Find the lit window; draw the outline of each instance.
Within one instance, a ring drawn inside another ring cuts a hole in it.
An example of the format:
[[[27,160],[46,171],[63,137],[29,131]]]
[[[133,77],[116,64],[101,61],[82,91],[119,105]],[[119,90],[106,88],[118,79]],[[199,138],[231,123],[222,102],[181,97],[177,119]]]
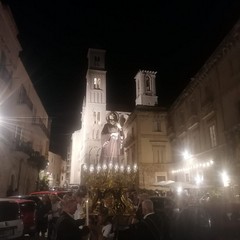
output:
[[[161,122],[159,120],[155,120],[153,123],[153,131],[156,132],[161,132]]]
[[[98,112],[97,115],[97,123],[100,124],[100,112]]]
[[[166,181],[166,176],[156,176],[157,180],[157,182]]]
[[[157,145],[152,147],[153,155],[153,163],[164,163],[165,161],[165,157],[166,151],[165,146],[161,146]]]
[[[16,141],[21,141],[23,137],[23,129],[21,127],[17,126],[16,125],[15,133],[15,137]]]
[[[98,123],[97,122],[96,116],[96,112],[94,112],[93,115],[94,120],[94,124]]]
[[[211,147],[216,147],[217,145],[216,133],[216,129],[215,125],[213,125],[209,127],[210,139],[211,143]]]
[[[101,78],[100,80],[100,78],[96,78],[95,76],[94,81],[94,89],[100,89]]]
[[[145,84],[146,86],[146,91],[151,91],[151,80],[149,76],[146,76]]]

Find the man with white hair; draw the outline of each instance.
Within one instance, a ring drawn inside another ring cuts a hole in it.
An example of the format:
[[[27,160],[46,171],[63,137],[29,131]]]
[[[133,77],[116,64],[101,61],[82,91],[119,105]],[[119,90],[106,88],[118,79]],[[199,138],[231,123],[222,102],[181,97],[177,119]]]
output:
[[[125,232],[124,236],[128,236],[128,239],[149,240],[166,240],[164,239],[170,240],[166,234],[165,230],[164,229],[164,218],[163,218],[158,214],[154,212],[154,208],[153,203],[150,199],[144,199],[141,204],[142,210],[142,215],[143,217],[136,223],[130,225],[128,230]]]
[[[72,197],[69,197],[64,200],[63,199],[62,208],[63,206],[61,215],[57,221],[56,228],[57,235],[56,240],[80,240],[89,233],[89,228],[88,226],[84,226],[80,228],[78,223],[74,218],[74,213],[76,212],[77,208],[77,203],[76,199]]]

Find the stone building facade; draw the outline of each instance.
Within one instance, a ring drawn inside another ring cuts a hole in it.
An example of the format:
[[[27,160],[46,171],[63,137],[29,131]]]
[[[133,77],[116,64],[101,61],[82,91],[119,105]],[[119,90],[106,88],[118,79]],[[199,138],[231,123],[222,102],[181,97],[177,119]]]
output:
[[[136,105],[134,110],[130,115],[124,126],[124,132],[125,138],[124,142],[125,158],[128,164],[136,163],[138,167],[138,171],[137,186],[141,188],[154,189],[157,182],[169,180],[169,169],[171,165],[171,150],[167,134],[167,110],[158,106],[158,96],[156,96],[156,72],[143,70],[141,70],[135,75],[136,87]]]
[[[49,186],[50,188],[59,187],[61,186],[63,179],[60,179],[64,177],[62,176],[63,170],[63,168],[67,166],[65,166],[66,163],[60,155],[49,151],[48,154],[48,165],[45,170],[45,175],[48,176],[49,182]]]
[[[224,171],[229,177],[229,182],[232,186],[240,184],[240,157],[239,153],[240,139],[240,42],[240,22],[238,22],[198,72],[176,100],[168,111],[168,133],[172,148],[173,160],[176,165],[171,171],[173,180],[195,182],[199,180],[204,184],[216,186],[221,185],[221,175]],[[188,157],[184,159],[182,153],[188,151]]]
[[[16,189],[20,194],[25,194],[37,189],[39,177],[39,171],[45,167],[47,163],[48,152],[49,148],[50,121],[47,113],[43,106],[39,97],[36,92],[32,83],[19,57],[21,47],[17,39],[18,32],[9,8],[4,4],[0,2],[0,93],[0,157],[1,161],[0,176],[0,197],[6,196],[7,190],[10,192]]]

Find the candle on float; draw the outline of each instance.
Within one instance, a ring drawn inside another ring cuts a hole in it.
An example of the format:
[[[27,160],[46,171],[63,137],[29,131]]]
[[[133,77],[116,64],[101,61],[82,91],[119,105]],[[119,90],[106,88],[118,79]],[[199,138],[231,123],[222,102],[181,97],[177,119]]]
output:
[[[86,224],[88,227],[89,223],[89,200],[87,196],[86,205]]]

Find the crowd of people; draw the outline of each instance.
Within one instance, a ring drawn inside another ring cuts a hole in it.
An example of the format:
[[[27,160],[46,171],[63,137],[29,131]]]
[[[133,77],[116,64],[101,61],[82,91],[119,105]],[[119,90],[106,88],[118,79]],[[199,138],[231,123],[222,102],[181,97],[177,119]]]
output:
[[[162,216],[154,212],[153,202],[147,198],[139,198],[139,203],[136,209],[136,214],[130,217],[127,225],[122,229],[117,229],[114,220],[114,216],[110,215],[107,208],[97,214],[89,215],[86,223],[85,195],[81,192],[78,191],[73,194],[67,194],[61,199],[54,195],[50,196],[46,195],[42,198],[42,203],[38,210],[37,235],[39,239],[56,240],[112,240],[116,239],[120,240],[135,239],[153,239],[151,240],[160,239],[169,240],[167,229],[164,225],[164,222]]]
[[[78,191],[72,194],[67,194],[61,199],[54,195],[51,196],[45,195],[42,200],[42,204],[38,211],[37,235],[40,239],[55,240],[123,240],[134,239],[143,240],[147,239],[154,240],[174,240],[172,233],[173,230],[172,223],[173,218],[166,211],[158,211],[155,209],[153,199],[151,199],[152,194],[146,193],[137,194],[134,192],[129,197],[136,208],[133,215],[129,216],[125,225],[119,225],[119,219],[116,220],[116,216],[113,216],[107,207],[106,207],[97,213],[91,213],[86,217],[86,194],[80,191]],[[192,194],[186,194],[181,196],[182,201],[177,201],[177,199],[171,191],[167,195],[163,194],[159,195],[172,199],[179,204],[180,209],[192,204],[194,201]],[[209,194],[206,194],[207,197],[199,198],[198,202],[202,205],[208,206],[209,201]]]
[[[37,237],[41,239],[55,240],[60,239],[76,239],[68,234],[72,234],[78,236],[77,234],[82,234],[82,229],[78,226],[84,226],[85,220],[85,216],[83,210],[83,203],[84,197],[82,193],[78,192],[74,194],[67,194],[61,199],[56,195],[44,195],[42,198],[41,204],[38,204],[36,217],[37,221]],[[71,230],[71,225],[74,230],[74,225],[79,233]],[[82,239],[78,237],[77,239]]]

